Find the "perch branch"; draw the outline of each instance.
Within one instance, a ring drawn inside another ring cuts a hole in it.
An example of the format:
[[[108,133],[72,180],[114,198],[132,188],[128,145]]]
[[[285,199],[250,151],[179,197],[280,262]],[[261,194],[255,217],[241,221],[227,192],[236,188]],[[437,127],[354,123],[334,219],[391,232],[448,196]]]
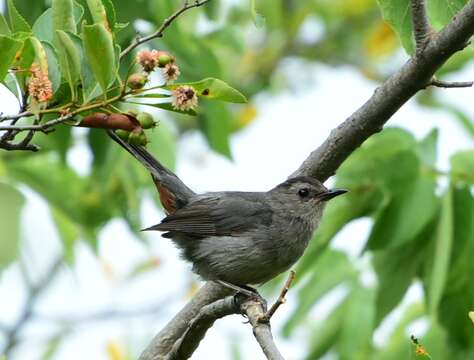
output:
[[[429,86],[433,86],[441,88],[462,88],[471,87],[474,85],[474,81],[456,82],[448,82],[435,79],[433,79],[426,85]]]
[[[270,308],[259,321],[264,322],[268,322],[281,305],[285,303],[286,302],[286,298],[285,297],[295,277],[295,271],[291,270],[287,279],[276,302]]]

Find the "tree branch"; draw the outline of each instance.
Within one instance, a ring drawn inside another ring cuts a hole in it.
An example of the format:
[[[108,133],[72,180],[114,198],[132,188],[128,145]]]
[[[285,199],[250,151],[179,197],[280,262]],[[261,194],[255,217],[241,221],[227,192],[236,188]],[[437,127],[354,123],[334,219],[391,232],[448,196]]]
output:
[[[303,175],[312,176],[322,181],[326,180],[334,174],[336,170],[345,159],[370,136],[382,130],[384,125],[396,111],[420,90],[426,87],[435,73],[450,56],[464,48],[474,32],[474,0],[470,0],[466,5],[448,25],[431,39],[421,54],[417,54],[411,59],[398,71],[378,87],[366,103],[336,128],[332,130],[329,136],[320,147],[313,151],[303,163],[291,176]]]
[[[448,82],[435,79],[433,79],[426,85],[429,86],[433,86],[441,88],[462,88],[471,87],[474,85],[474,81],[456,82]]]
[[[207,282],[201,287],[193,298],[188,303],[154,338],[138,359],[141,360],[156,360],[161,359],[170,352],[175,342],[179,340],[187,330],[189,324],[199,313],[203,307],[232,294],[231,290],[214,282]]]
[[[120,55],[120,59],[127,55],[134,49],[138,46],[142,44],[155,38],[162,37],[164,32],[172,23],[176,19],[183,13],[192,8],[199,7],[205,4],[211,0],[203,0],[201,1],[196,1],[190,4],[189,5],[189,1],[185,1],[182,7],[169,17],[165,19],[160,28],[151,34],[147,36],[137,38],[126,48],[122,51]]]
[[[428,42],[432,33],[432,29],[430,25],[426,9],[426,0],[410,0],[411,9],[412,15],[412,22],[414,37],[416,44],[416,53],[421,54]]]

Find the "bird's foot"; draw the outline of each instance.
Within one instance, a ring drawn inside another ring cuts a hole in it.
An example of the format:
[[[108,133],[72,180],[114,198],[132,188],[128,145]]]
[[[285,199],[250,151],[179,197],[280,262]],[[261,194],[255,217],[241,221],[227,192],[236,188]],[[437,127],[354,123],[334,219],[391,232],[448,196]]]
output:
[[[238,292],[234,295],[234,299],[236,306],[241,306],[238,304],[242,304],[242,301],[249,299],[259,302],[262,306],[265,312],[267,312],[267,301],[260,295],[256,289],[246,285],[237,285],[221,280],[216,281],[223,286],[227,287]],[[243,296],[246,299],[242,299]]]

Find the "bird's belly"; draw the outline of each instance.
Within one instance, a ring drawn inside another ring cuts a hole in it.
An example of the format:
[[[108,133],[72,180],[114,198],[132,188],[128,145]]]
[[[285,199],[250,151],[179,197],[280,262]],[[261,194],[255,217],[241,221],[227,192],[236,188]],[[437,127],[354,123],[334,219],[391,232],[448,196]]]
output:
[[[209,280],[221,280],[240,285],[249,284],[258,284],[266,282],[285,271],[299,259],[305,250],[309,239],[292,239],[280,234],[271,238],[257,238],[250,236],[244,236],[234,237],[230,236],[220,237],[209,237],[202,239],[196,239],[185,241],[188,245],[192,242],[192,246],[185,246],[181,240],[178,245],[183,249],[183,256],[193,264],[193,270],[203,278]]]

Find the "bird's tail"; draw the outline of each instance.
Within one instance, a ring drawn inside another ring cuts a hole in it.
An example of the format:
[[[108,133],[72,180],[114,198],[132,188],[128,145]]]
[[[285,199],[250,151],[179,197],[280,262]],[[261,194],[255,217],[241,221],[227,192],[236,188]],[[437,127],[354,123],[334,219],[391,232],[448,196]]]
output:
[[[150,173],[160,194],[160,199],[163,206],[168,213],[172,213],[173,212],[187,203],[190,197],[196,194],[189,188],[170,170],[165,167],[146,150],[142,147],[128,143],[115,134],[112,130],[107,130],[109,136],[117,143],[127,151],[143,165]]]

